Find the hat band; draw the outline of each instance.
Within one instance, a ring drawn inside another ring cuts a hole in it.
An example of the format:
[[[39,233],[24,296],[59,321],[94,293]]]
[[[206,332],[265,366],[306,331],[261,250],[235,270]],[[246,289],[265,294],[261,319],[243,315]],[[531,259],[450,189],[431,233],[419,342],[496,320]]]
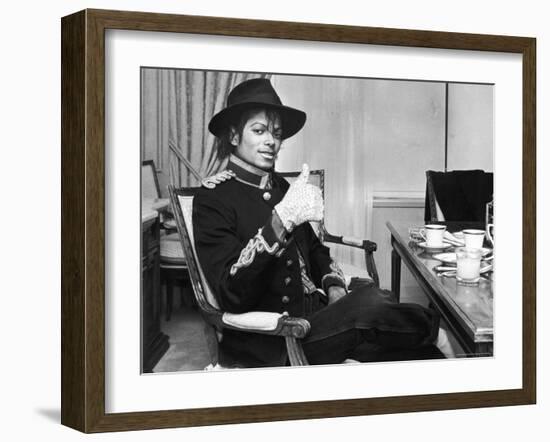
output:
[[[242,97],[232,102],[234,100],[228,100],[228,106],[232,106],[246,104],[258,104],[258,105],[262,104],[278,106],[282,106],[282,103],[278,97],[272,94],[268,93],[260,93],[252,96]]]

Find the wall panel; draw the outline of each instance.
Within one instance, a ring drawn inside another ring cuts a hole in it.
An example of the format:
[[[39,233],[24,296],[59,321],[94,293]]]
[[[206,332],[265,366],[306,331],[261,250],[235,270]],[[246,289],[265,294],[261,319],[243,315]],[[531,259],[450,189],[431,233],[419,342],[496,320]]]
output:
[[[487,85],[457,84],[449,84],[449,117],[448,140],[448,170],[471,169],[482,169],[489,172],[493,172],[493,97],[494,87]]]

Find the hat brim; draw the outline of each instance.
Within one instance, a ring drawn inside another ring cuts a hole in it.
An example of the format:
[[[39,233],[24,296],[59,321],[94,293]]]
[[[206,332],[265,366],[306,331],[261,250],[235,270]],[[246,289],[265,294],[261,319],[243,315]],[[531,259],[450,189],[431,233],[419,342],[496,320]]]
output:
[[[208,127],[210,132],[216,136],[221,137],[226,129],[232,125],[236,125],[240,115],[246,110],[256,108],[264,108],[274,110],[278,112],[281,118],[282,130],[282,138],[285,139],[289,138],[301,130],[304,125],[306,120],[306,116],[305,112],[284,105],[268,104],[264,102],[246,102],[227,107],[212,117]]]

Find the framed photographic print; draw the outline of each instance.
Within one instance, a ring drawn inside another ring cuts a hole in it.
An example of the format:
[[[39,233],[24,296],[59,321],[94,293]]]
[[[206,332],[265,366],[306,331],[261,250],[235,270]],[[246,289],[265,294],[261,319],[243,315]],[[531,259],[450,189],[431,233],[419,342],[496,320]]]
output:
[[[528,404],[536,399],[535,304],[536,235],[535,40],[530,38],[97,10],[87,10],[62,18],[62,423],[85,432],[96,432]]]

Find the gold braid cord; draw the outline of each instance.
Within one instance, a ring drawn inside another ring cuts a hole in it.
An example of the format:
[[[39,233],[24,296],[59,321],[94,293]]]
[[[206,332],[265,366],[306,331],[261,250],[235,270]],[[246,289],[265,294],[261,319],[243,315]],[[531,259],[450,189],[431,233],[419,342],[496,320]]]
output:
[[[259,229],[257,234],[251,239],[243,250],[242,250],[238,260],[230,269],[230,275],[234,276],[240,268],[247,267],[252,263],[257,253],[266,252],[272,255],[276,254],[279,249],[279,243],[276,242],[273,246],[270,247],[265,240],[262,234],[262,229]]]

